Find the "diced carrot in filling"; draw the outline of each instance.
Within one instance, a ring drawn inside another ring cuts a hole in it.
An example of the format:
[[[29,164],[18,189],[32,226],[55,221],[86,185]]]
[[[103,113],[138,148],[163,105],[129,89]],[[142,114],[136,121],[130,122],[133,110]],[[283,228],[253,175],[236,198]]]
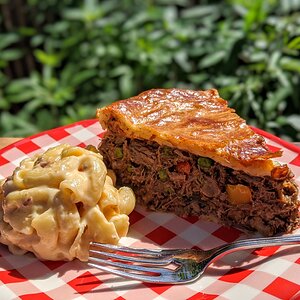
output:
[[[233,204],[243,204],[248,203],[251,201],[252,197],[250,189],[246,186],[241,184],[233,185],[228,184],[226,187],[226,189],[230,203]]]
[[[176,167],[177,171],[181,173],[189,174],[191,169],[191,164],[190,166],[189,162],[178,162],[177,166]]]

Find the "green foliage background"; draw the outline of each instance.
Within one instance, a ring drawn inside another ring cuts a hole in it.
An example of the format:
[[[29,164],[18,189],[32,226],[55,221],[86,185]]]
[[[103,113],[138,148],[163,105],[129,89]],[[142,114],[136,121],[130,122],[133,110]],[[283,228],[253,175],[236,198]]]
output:
[[[222,96],[251,124],[267,130],[287,139],[300,140],[300,0],[277,1],[273,0],[230,0],[226,1],[156,0],[141,1],[137,0],[107,0],[103,1],[89,0],[26,0],[26,15],[32,25],[20,26],[12,30],[3,30],[4,15],[0,16],[0,122],[0,136],[26,136],[42,130],[88,118],[95,118],[95,109],[116,100],[132,96],[146,89],[157,87],[183,87],[195,89],[217,88]],[[23,78],[11,78],[5,71],[13,61],[21,60],[30,51],[38,66]],[[27,48],[19,47],[26,42]]]

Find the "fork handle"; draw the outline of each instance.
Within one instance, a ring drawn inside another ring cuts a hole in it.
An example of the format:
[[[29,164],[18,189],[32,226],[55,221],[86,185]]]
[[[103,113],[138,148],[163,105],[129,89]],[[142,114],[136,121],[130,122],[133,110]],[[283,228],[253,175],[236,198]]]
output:
[[[211,262],[215,261],[215,260],[220,258],[223,256],[233,252],[242,250],[259,248],[263,247],[280,246],[287,245],[300,244],[300,235],[287,235],[289,236],[272,237],[254,238],[250,239],[238,240],[228,244],[226,244],[217,248],[213,254],[211,258]]]
[[[273,246],[277,246],[290,245],[300,243],[300,235],[288,235],[286,236],[269,237],[255,238],[242,240],[238,240],[232,243],[234,245],[237,247],[245,247],[246,249],[253,248],[268,247]]]

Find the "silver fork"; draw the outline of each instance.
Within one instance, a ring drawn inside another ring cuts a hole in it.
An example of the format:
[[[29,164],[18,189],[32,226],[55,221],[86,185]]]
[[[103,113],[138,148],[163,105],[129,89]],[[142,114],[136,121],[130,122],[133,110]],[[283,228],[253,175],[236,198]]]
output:
[[[129,248],[129,247],[104,244],[93,242],[90,245],[88,265],[114,274],[134,280],[159,284],[179,284],[191,282],[199,278],[209,265],[225,255],[236,251],[254,248],[289,245],[300,243],[300,235],[288,235],[286,236],[248,239],[235,241],[209,250],[181,249],[154,249],[154,250],[139,248]]]

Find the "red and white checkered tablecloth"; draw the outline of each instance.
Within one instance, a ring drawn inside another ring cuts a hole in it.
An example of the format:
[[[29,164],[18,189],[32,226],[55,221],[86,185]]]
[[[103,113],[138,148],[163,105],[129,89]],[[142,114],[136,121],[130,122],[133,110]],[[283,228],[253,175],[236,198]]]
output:
[[[61,262],[39,261],[32,255],[16,256],[9,253],[6,246],[0,244],[0,299],[21,299],[26,300],[65,299],[141,299],[145,300],[182,299],[254,299],[265,300],[278,299],[300,299],[300,246],[263,248],[256,250],[247,250],[231,254],[210,266],[202,277],[194,283],[176,286],[166,285],[156,285],[137,282],[114,276],[92,268],[77,260],[70,262]],[[180,247],[197,247],[206,249],[230,242],[242,237],[242,233],[236,229],[228,228],[194,218],[181,218],[172,214],[148,212],[138,206],[130,216],[131,225],[128,237],[122,239],[122,243],[129,246],[141,247],[161,247],[165,248]],[[18,142],[0,150],[0,178],[10,175],[21,160],[36,153],[62,143],[84,146],[88,144],[98,145],[102,130],[96,120],[87,120],[41,133]],[[272,150],[283,149],[283,155],[278,161],[289,164],[294,173],[298,184],[300,183],[300,149],[295,146],[261,130],[254,129],[266,138],[267,143]],[[295,233],[300,233],[299,229]]]

